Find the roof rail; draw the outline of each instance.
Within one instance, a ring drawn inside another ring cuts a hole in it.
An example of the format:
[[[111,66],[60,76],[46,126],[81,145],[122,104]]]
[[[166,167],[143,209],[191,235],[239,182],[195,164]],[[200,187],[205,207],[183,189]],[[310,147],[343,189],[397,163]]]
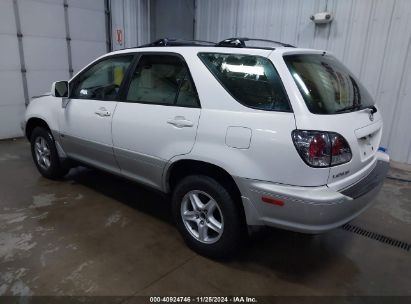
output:
[[[148,44],[143,45],[138,48],[151,47],[172,46],[214,46],[217,44],[214,42],[199,40],[188,40],[182,39],[166,38],[162,38]]]
[[[156,47],[175,46],[207,46],[214,47],[212,46],[223,47],[248,48],[266,49],[271,50],[275,49],[274,47],[252,46],[247,46],[246,43],[248,41],[256,41],[269,43],[279,45],[285,47],[295,47],[295,46],[288,44],[276,41],[264,39],[252,38],[229,38],[219,42],[219,43],[201,40],[191,40],[168,38],[162,38],[147,44],[136,47],[124,48],[121,50],[136,48]]]
[[[235,37],[233,38],[229,38],[222,41],[221,41],[215,45],[221,47],[228,47],[247,48],[245,47],[254,48],[261,48],[274,49],[268,47],[248,46],[246,45],[246,41],[256,41],[270,43],[276,44],[285,47],[291,47],[295,48],[295,46],[277,41],[255,38],[245,38],[247,37],[241,38]]]

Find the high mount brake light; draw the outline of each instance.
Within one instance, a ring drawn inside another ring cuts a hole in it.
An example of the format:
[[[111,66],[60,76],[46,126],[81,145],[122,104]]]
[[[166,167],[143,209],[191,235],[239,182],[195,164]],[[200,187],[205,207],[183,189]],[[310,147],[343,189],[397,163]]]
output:
[[[351,160],[352,156],[351,150],[347,142],[344,137],[337,133],[331,132],[300,130],[294,130],[292,133],[292,138],[295,146],[300,156],[309,166],[316,167],[327,167],[334,166],[349,162]]]

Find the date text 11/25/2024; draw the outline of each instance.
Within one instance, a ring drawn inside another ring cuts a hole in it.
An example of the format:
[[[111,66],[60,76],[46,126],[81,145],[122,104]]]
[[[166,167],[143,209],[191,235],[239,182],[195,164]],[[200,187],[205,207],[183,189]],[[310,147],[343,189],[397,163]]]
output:
[[[153,296],[155,297],[150,297],[150,303],[258,303],[258,301],[255,297],[241,296],[234,296],[230,297],[220,296],[180,296],[182,297],[175,296],[157,297]]]

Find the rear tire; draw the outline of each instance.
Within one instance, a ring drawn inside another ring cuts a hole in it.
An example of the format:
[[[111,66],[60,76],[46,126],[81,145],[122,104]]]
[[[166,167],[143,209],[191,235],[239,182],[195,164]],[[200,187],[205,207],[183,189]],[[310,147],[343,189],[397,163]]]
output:
[[[189,247],[198,253],[205,256],[215,258],[221,258],[228,257],[233,254],[242,242],[244,234],[245,226],[240,208],[228,190],[214,179],[208,176],[202,175],[192,175],[186,177],[180,181],[173,192],[172,203],[173,218],[180,233]]]
[[[33,160],[39,172],[46,178],[55,180],[61,178],[66,175],[69,170],[66,166],[63,166],[58,155],[54,139],[50,131],[42,127],[36,127],[33,131],[30,138],[31,144],[31,149]]]

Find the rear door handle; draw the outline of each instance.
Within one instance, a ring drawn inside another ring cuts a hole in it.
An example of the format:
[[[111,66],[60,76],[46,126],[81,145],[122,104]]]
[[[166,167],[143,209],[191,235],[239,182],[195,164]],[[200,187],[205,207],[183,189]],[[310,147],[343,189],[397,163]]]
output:
[[[98,109],[100,110],[95,111],[95,114],[101,117],[107,117],[111,116],[111,113],[109,111],[108,112],[106,108],[102,107],[100,108]]]
[[[173,119],[171,119],[167,120],[167,123],[172,125],[178,128],[191,127],[193,127],[194,123],[192,121],[188,120],[187,121],[184,117],[178,116]]]

